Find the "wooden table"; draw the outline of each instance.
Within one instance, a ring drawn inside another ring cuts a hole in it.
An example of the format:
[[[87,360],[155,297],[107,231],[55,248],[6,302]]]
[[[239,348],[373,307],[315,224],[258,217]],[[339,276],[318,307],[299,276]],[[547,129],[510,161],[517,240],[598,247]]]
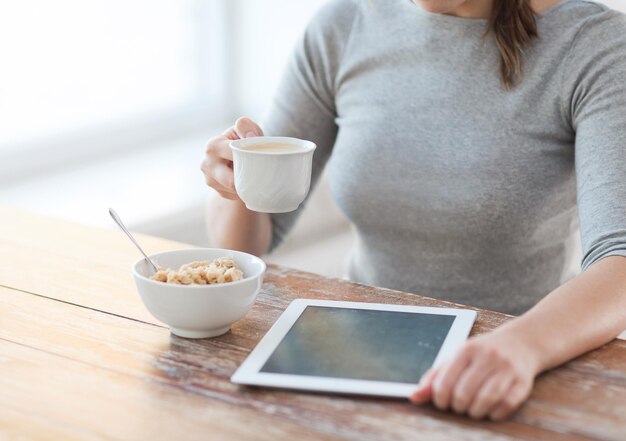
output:
[[[7,208],[0,209],[0,439],[139,439],[308,440],[331,439],[374,440],[424,439],[429,440],[564,440],[597,439],[626,440],[626,342],[618,340],[539,377],[529,401],[507,422],[475,421],[427,406],[415,407],[404,401],[326,395],[240,387],[230,383],[228,379],[285,308],[296,297],[435,306],[450,304],[421,296],[366,286],[270,265],[263,288],[253,309],[226,334],[216,339],[191,340],[175,337],[146,311],[137,294],[128,268],[139,256],[128,240],[115,230],[104,230],[60,221]],[[501,314],[480,309],[472,335],[489,331],[510,318]],[[185,245],[143,235],[139,240],[150,253],[179,248]]]

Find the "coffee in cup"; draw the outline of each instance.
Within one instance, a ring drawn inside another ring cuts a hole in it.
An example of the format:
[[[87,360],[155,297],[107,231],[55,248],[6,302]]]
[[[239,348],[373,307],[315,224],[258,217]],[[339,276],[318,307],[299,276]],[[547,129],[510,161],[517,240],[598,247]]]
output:
[[[295,152],[302,151],[302,147],[291,144],[285,143],[278,143],[266,142],[268,143],[253,144],[249,146],[241,148],[243,149],[241,150],[258,152],[275,153],[280,153]]]

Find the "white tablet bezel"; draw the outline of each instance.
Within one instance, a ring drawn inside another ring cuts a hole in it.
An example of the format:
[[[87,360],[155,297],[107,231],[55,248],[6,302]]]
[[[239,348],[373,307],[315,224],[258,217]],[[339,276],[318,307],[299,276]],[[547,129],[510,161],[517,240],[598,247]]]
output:
[[[476,311],[465,309],[400,305],[373,303],[335,301],[323,300],[298,299],[292,302],[232,376],[231,381],[237,384],[328,392],[406,398],[415,390],[416,384],[410,383],[386,382],[365,380],[260,372],[263,366],[294,324],[306,307],[311,306],[418,313],[444,315],[452,315],[456,317],[432,366],[436,366],[453,355],[456,350],[466,341],[476,317]]]

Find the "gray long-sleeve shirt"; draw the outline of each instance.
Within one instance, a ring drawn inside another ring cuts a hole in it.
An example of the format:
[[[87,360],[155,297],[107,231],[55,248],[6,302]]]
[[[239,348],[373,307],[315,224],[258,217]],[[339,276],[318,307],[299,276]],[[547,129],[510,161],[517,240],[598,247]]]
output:
[[[354,280],[514,314],[524,312],[571,275],[566,274],[580,227],[584,257],[583,270],[607,255],[626,255],[626,16],[586,0],[565,0],[537,16],[539,39],[525,51],[523,81],[510,92],[502,88],[499,78],[498,54],[491,37],[482,38],[487,21],[427,13],[409,0],[333,0],[322,8],[308,26],[289,63],[264,127],[267,134],[307,138],[319,145],[314,157],[314,181],[328,162],[331,193],[354,226],[357,238],[349,273]],[[300,211],[272,216],[274,247],[289,231]]]

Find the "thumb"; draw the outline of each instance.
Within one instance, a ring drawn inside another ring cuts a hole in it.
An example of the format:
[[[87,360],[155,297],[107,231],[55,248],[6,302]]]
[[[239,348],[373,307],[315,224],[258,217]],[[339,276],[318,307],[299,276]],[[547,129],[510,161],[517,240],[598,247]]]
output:
[[[249,118],[245,117],[240,117],[236,122],[234,126],[235,132],[239,138],[244,138],[258,136],[263,136],[263,132],[259,125],[257,124]]]

